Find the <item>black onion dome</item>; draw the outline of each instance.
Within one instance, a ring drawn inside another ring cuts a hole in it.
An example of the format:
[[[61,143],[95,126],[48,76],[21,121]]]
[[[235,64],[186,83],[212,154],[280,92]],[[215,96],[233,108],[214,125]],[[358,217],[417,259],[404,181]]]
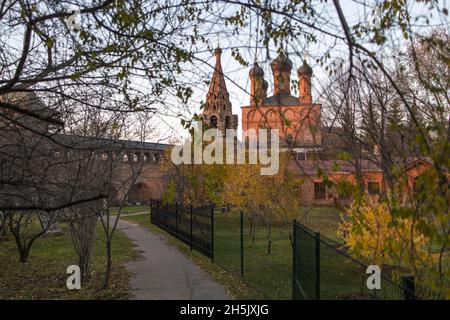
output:
[[[286,71],[290,72],[292,69],[293,65],[291,60],[281,51],[277,57],[277,58],[274,59],[271,64],[272,70]]]
[[[298,74],[312,75],[313,71],[311,67],[310,67],[306,61],[305,59],[303,62],[303,65],[298,68]]]
[[[254,65],[250,70],[249,73],[250,76],[264,76],[264,72],[262,68],[261,69],[256,61]]]

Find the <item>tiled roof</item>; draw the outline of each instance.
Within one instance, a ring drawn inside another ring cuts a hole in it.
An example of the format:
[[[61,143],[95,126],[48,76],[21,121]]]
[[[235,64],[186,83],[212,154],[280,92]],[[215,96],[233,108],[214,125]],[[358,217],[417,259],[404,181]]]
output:
[[[325,172],[334,172],[355,173],[355,166],[353,161],[339,160],[298,160],[293,164],[297,169],[298,173],[309,174],[316,174],[319,169]],[[368,160],[364,159],[359,159],[359,164],[362,171],[369,172],[383,172],[380,168],[372,162]]]
[[[269,105],[273,106],[277,105],[290,106],[296,106],[300,104],[299,99],[298,97],[293,96],[289,94],[280,94],[282,95],[273,96],[269,97],[264,100],[264,105]]]
[[[125,149],[132,150],[140,150],[163,151],[167,149],[171,145],[159,143],[125,140],[100,138],[90,137],[86,137],[74,135],[57,134],[53,136],[53,139],[68,147],[87,149],[96,149],[121,150]]]
[[[14,92],[5,94],[0,97],[0,101],[4,101],[6,103],[17,105],[22,108],[28,110],[47,116],[54,117],[59,117],[59,112],[53,108],[47,107],[36,93],[32,91],[27,92]]]

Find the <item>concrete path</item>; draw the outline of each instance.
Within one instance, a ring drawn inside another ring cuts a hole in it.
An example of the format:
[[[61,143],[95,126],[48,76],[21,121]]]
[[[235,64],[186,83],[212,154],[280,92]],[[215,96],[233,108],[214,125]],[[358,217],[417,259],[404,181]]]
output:
[[[120,220],[118,228],[128,236],[133,242],[137,250],[141,251],[142,258],[137,261],[128,263],[127,268],[135,274],[131,282],[132,288],[132,299],[141,300],[171,300],[186,299],[190,300],[209,299],[231,299],[223,286],[213,281],[211,277],[177,249],[167,244],[164,236],[154,233],[135,224]]]

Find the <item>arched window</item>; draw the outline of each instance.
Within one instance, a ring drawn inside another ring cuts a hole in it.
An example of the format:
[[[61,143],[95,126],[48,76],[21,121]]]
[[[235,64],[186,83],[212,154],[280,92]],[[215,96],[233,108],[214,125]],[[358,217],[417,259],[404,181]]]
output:
[[[210,123],[211,127],[216,128],[217,128],[217,117],[215,116],[211,116],[210,119]]]
[[[225,118],[225,128],[229,129],[230,127],[230,118],[231,117],[227,116]]]
[[[287,142],[288,144],[292,144],[293,140],[293,135],[292,134],[288,134],[287,137]]]

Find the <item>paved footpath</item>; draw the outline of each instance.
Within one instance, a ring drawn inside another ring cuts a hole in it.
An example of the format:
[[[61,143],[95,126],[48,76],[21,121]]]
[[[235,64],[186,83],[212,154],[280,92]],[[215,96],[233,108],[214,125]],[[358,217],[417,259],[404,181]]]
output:
[[[121,220],[117,227],[130,238],[142,256],[138,261],[127,263],[127,267],[134,275],[131,283],[132,289],[132,299],[141,300],[162,300],[167,299],[171,300],[184,299],[192,300],[207,299],[231,299],[224,287],[212,280],[211,276],[201,269],[176,248],[167,244],[164,236],[154,233],[135,224]]]

